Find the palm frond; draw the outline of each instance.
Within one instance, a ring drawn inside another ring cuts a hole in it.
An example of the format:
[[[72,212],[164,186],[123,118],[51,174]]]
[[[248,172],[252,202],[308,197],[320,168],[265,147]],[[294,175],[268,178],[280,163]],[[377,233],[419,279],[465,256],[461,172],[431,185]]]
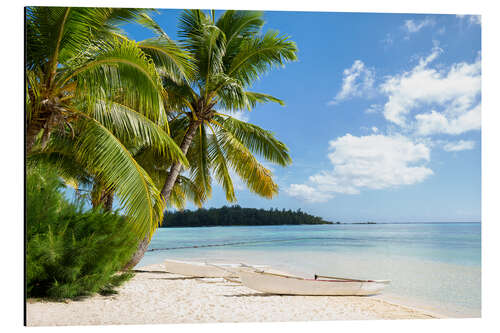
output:
[[[211,167],[211,162],[207,153],[208,145],[205,126],[204,125],[200,125],[199,129],[193,140],[191,147],[187,154],[188,159],[190,162],[190,177],[209,197],[211,194],[211,184],[212,180],[210,171]]]
[[[26,9],[27,50],[27,64],[29,68],[46,64],[48,59],[56,58],[56,63],[64,63],[69,59],[82,52],[91,44],[94,37],[117,30],[116,25],[122,23],[131,22],[136,19],[142,14],[150,11],[145,9],[123,8],[101,8],[79,7],[41,7],[33,6]]]
[[[226,49],[224,57],[224,64],[231,64],[232,60],[239,50],[242,41],[247,38],[253,38],[260,32],[264,23],[263,16],[263,12],[255,11],[246,11],[227,10],[223,14],[217,21],[216,25],[223,31],[226,37]]]
[[[244,146],[254,153],[258,154],[268,161],[283,166],[291,165],[291,158],[288,153],[289,149],[284,143],[276,139],[273,133],[263,129],[253,124],[247,123],[231,117],[224,118],[216,115],[214,124],[221,129],[221,132],[228,133]]]
[[[286,62],[295,61],[297,58],[296,54],[297,50],[296,44],[289,40],[288,36],[280,36],[278,32],[274,31],[269,31],[261,37],[247,38],[241,41],[238,52],[232,60],[226,74],[237,79],[247,86],[251,85],[258,79],[260,75],[264,74],[273,68],[283,66]]]
[[[145,27],[151,30],[161,37],[171,41],[171,39],[168,35],[154,19],[146,13],[141,13],[137,19],[136,18],[136,22]]]
[[[178,146],[170,136],[159,126],[140,113],[129,107],[120,103],[113,101],[98,101],[91,110],[91,116],[113,133],[114,136],[119,138],[123,141],[131,141],[140,142],[144,145],[152,147],[162,156],[168,157],[171,161],[181,161],[184,165],[188,165],[188,161]]]
[[[212,23],[210,18],[205,15],[201,10],[186,10],[181,14],[180,21],[180,28],[181,44],[191,55],[194,60],[194,64],[197,70],[196,72],[197,76],[193,78],[194,80],[209,83],[212,76],[224,71],[223,58],[225,53],[226,39],[224,33],[217,26]]]
[[[208,137],[208,154],[210,161],[211,159],[212,168],[215,178],[222,186],[228,202],[235,202],[236,198],[233,184],[227,163],[227,158],[224,153],[223,149],[220,146],[215,134]]]
[[[29,156],[26,161],[28,168],[35,167],[41,165],[49,165],[58,171],[58,175],[64,179],[66,183],[74,183],[84,187],[89,186],[92,182],[92,176],[87,171],[84,166],[76,161],[71,154],[69,154],[57,151],[39,151]]]
[[[277,98],[270,95],[261,93],[245,91],[245,95],[248,103],[248,109],[256,108],[254,107],[258,104],[256,103],[261,103],[274,102],[279,104],[282,106],[286,105],[285,104],[283,100]]]
[[[204,26],[211,24],[209,18],[204,14],[202,10],[193,9],[191,10],[184,10],[179,18],[179,36],[182,39],[188,39],[192,36],[200,33]]]
[[[197,184],[185,176],[179,175],[170,197],[166,206],[170,207],[174,206],[178,209],[185,209],[186,201],[188,200],[194,203],[196,206],[201,207],[206,200],[207,199],[206,194]]]
[[[110,92],[121,93],[124,104],[129,105],[134,105],[139,112],[144,113],[149,119],[160,119],[162,110],[162,96],[163,90],[160,79],[154,65],[144,52],[140,50],[135,42],[114,40],[113,42],[102,44],[101,52],[78,64],[77,68],[68,68],[67,73],[59,79],[61,87],[67,82],[76,81],[75,97],[85,101],[88,105],[92,105],[101,100],[111,99]]]
[[[203,189],[190,179],[184,176],[180,175],[176,184],[184,194],[186,199],[194,203],[196,206],[201,207],[208,198],[207,193]]]
[[[217,138],[219,144],[225,152],[225,155],[231,168],[237,173],[251,191],[259,195],[267,198],[271,198],[278,193],[278,186],[273,180],[271,171],[263,166],[252,154],[247,147],[233,135],[229,132],[224,132],[222,131],[218,133]]]
[[[76,160],[94,173],[97,181],[107,187],[113,187],[128,218],[134,225],[134,230],[141,239],[148,233],[152,235],[157,223],[162,218],[164,206],[160,196],[160,193],[147,173],[135,160],[123,144],[108,130],[98,122],[92,119],[80,122],[80,131],[75,143],[72,148]]]
[[[247,99],[245,90],[239,81],[224,74],[221,73],[217,75],[212,77],[211,81],[211,85],[208,89],[213,91],[218,89],[217,94],[219,104],[222,108],[235,111],[250,107]]]
[[[138,45],[154,62],[160,74],[161,75],[169,78],[175,82],[178,83],[187,78],[192,76],[194,69],[191,63],[191,57],[185,52],[173,41],[164,37],[158,37],[145,40],[139,42]]]

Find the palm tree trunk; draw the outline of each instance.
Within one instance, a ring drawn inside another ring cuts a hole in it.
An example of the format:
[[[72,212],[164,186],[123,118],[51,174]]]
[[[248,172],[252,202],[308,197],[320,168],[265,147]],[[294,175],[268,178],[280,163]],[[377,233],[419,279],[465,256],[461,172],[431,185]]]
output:
[[[95,208],[101,205],[106,212],[111,212],[113,209],[114,191],[111,189],[106,190],[98,181],[94,181],[93,187],[91,193],[91,199],[92,207]]]
[[[171,194],[176,181],[180,173],[182,166],[181,162],[175,162],[171,167],[161,191],[161,196],[166,203]],[[137,251],[133,255],[131,260],[126,264],[123,270],[127,270],[132,268],[139,263],[139,261],[143,258],[145,253],[147,250],[150,240],[149,234],[146,234],[143,240],[139,243]],[[202,122],[199,121],[192,121],[189,126],[183,138],[180,148],[184,155],[187,153],[198,128]]]
[[[110,191],[105,193],[103,200],[104,206],[105,211],[110,212],[113,210],[113,199],[114,201],[113,193],[114,192]]]
[[[31,152],[35,142],[38,134],[42,129],[44,125],[34,122],[32,122],[26,126],[26,155],[29,155]]]
[[[136,251],[132,257],[129,261],[122,269],[123,271],[131,269],[137,265],[141,260],[144,256],[144,255],[147,250],[150,240],[149,241],[149,236],[150,235],[146,234],[145,238],[140,242]]]
[[[161,193],[162,198],[166,202],[169,198],[179,174],[181,170],[182,164],[179,162],[175,162],[172,166],[165,182],[162,188]],[[180,148],[183,154],[187,154],[188,151],[196,132],[200,125],[199,121],[193,121],[188,128],[181,144]]]
[[[26,155],[29,155],[33,147],[35,140],[35,135],[28,133],[27,132],[26,139]]]

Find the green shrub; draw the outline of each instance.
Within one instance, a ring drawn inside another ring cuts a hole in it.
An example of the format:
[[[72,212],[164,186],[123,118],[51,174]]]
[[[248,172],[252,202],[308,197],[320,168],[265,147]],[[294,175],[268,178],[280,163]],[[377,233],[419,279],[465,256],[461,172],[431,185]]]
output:
[[[117,214],[98,210],[84,210],[82,203],[69,203],[61,192],[62,184],[55,172],[45,168],[28,170],[26,191],[27,199],[26,204],[27,234],[26,265],[27,291],[28,297],[44,297],[56,299],[71,298],[90,295],[97,292],[107,294],[113,293],[113,288],[131,277],[131,272],[118,273],[119,269],[128,261],[136,249],[138,241],[124,217]]]

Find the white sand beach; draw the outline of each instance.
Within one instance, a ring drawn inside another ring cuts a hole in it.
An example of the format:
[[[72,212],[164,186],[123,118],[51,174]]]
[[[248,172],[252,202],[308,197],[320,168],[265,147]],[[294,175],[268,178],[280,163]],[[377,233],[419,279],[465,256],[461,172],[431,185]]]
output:
[[[98,295],[77,301],[55,302],[28,300],[27,309],[27,326],[90,325],[145,324],[240,322],[310,321],[387,319],[420,319],[441,318],[435,314],[388,302],[377,297],[339,296],[283,296],[263,294],[220,278],[192,278],[163,272],[163,265],[158,264],[137,268],[148,272],[136,273],[134,278],[118,288],[118,294],[110,296],[102,296]]]

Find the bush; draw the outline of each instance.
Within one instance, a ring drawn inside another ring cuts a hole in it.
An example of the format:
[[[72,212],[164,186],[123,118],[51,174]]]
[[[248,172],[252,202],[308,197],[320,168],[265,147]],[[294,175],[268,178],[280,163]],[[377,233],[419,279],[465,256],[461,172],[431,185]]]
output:
[[[138,241],[124,217],[117,214],[96,210],[85,211],[81,202],[70,203],[65,199],[61,189],[63,185],[55,172],[45,168],[31,169],[27,172],[26,201],[27,208],[26,217],[27,222],[26,277],[28,297],[45,297],[55,299],[71,298],[90,295],[97,292],[107,294],[112,293],[114,287],[132,277],[131,272],[117,273],[130,258],[135,251]]]

